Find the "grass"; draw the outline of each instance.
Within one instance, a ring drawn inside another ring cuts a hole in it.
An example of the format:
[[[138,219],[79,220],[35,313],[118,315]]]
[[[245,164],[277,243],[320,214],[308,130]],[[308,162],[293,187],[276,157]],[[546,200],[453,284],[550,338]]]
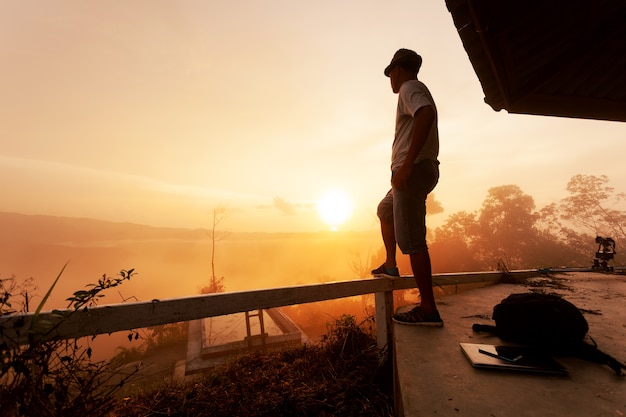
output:
[[[193,382],[164,384],[119,400],[111,412],[111,416],[205,416],[220,417],[338,416],[393,416],[393,398],[390,366],[385,354],[378,349],[372,330],[372,318],[358,324],[352,316],[343,316],[333,324],[319,345],[304,345],[300,347],[273,353],[252,353],[215,370]]]

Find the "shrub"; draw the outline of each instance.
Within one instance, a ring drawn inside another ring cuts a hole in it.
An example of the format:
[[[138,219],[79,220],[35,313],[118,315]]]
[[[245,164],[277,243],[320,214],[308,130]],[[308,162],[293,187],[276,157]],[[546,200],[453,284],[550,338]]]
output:
[[[112,414],[118,416],[174,415],[181,416],[241,417],[310,416],[392,416],[393,412],[390,370],[384,360],[386,356],[378,350],[375,338],[371,331],[371,318],[359,324],[352,316],[345,315],[329,326],[327,334],[319,345],[308,345],[272,353],[253,353],[242,357],[193,382],[187,383],[170,383],[129,397],[119,402]]]
[[[115,371],[115,364],[103,361],[91,362],[92,351],[88,343],[83,345],[84,340],[47,340],[46,336],[59,325],[46,322],[38,316],[63,272],[64,266],[34,313],[29,330],[29,343],[25,345],[3,338],[0,344],[0,408],[3,416],[69,416],[88,415],[92,417],[105,416],[114,400],[114,394],[137,370],[125,374]],[[77,310],[94,306],[106,290],[120,285],[134,274],[132,269],[120,271],[120,277],[112,278],[103,275],[96,284],[89,284],[86,290],[77,291],[70,297],[68,310],[52,312],[62,321]],[[28,312],[28,295],[32,280],[21,284],[13,277],[8,279],[0,279],[0,315]],[[21,304],[22,308],[17,310],[15,304]],[[0,327],[0,335],[4,333]]]

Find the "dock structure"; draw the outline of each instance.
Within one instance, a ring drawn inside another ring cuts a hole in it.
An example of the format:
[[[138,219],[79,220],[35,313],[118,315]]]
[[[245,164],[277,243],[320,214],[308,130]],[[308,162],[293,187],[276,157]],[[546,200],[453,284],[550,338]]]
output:
[[[192,375],[204,372],[223,364],[241,355],[255,351],[274,351],[300,345],[308,341],[308,336],[286,315],[278,308],[272,308],[231,314],[191,321],[189,326],[186,361],[184,365],[184,375]]]

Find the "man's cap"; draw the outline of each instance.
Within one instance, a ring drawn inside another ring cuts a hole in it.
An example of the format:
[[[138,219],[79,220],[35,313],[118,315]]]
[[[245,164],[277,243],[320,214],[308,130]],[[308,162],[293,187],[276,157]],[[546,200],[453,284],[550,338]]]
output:
[[[411,63],[416,65],[417,69],[421,67],[422,60],[421,56],[415,52],[409,49],[401,48],[395,53],[389,65],[385,68],[384,72],[385,76],[389,77],[389,73],[392,68],[396,65],[402,63]]]

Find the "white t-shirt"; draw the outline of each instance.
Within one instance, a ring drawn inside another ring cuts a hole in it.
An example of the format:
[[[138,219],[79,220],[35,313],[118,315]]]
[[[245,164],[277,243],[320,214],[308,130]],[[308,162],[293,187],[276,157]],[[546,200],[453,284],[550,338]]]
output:
[[[398,95],[398,100],[395,135],[392,147],[392,162],[391,167],[392,171],[397,170],[403,164],[409,149],[414,120],[414,116],[418,109],[427,106],[432,106],[435,112],[435,119],[424,145],[414,162],[415,163],[425,159],[429,159],[437,161],[439,150],[439,143],[437,123],[437,112],[435,104],[430,92],[426,86],[421,82],[417,80],[410,80],[403,83],[400,88]]]

